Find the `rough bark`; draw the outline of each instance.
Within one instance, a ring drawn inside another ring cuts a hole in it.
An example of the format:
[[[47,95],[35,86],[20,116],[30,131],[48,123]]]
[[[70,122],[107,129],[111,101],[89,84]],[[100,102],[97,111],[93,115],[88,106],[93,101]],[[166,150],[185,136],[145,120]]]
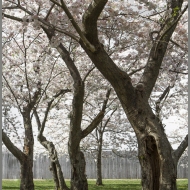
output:
[[[86,176],[85,171],[86,164],[84,156],[84,154],[79,150],[74,153],[69,149],[70,154],[71,168],[71,190],[88,190],[88,185]]]
[[[63,174],[57,153],[57,152],[53,143],[49,141],[43,136],[38,136],[38,139],[41,144],[48,150],[50,158],[50,170],[52,173],[55,184],[55,189],[60,190],[69,190],[69,189],[66,184],[64,179]]]
[[[131,124],[136,134],[138,142],[139,162],[140,160],[142,175],[142,184],[143,190],[176,190],[176,173],[177,159],[167,138],[161,123],[152,111],[149,105],[148,100],[158,77],[160,68],[170,39],[180,18],[179,13],[174,16],[172,14],[172,19],[166,21],[163,27],[161,28],[157,37],[151,48],[148,61],[141,79],[136,87],[133,87],[129,75],[118,68],[109,56],[97,39],[97,32],[93,32],[95,31],[97,19],[100,12],[104,8],[106,1],[101,0],[97,1],[93,1],[86,12],[83,18],[84,32],[88,40],[97,48],[95,53],[88,50],[85,46],[81,39],[80,43],[81,45],[95,65],[104,76],[112,85]],[[180,10],[183,2],[179,0],[180,1],[172,1],[170,6],[173,10],[177,6]],[[188,146],[185,142],[182,149],[184,150]],[[86,24],[92,21],[92,25],[90,26]],[[95,7],[100,6],[98,11]],[[96,4],[96,6],[92,5]]]
[[[30,103],[27,107],[23,108],[23,110],[22,114],[24,123],[25,133],[24,144],[23,151],[24,155],[22,159],[21,161],[20,159],[21,169],[21,180],[20,189],[23,190],[32,190],[34,189],[33,176],[33,170],[32,172],[33,164],[33,150],[34,142],[32,126],[31,121],[30,115],[31,107]]]
[[[3,142],[10,152],[19,160],[20,164],[21,173],[20,175],[21,181],[20,186],[20,190],[34,190],[33,175],[32,166],[33,168],[33,159],[31,159],[31,157],[24,153],[16,147],[14,145],[6,134],[2,130],[2,138]]]
[[[33,175],[33,170],[32,172],[33,164],[33,158],[31,161],[31,158],[29,156],[23,155],[23,158],[21,163],[20,161],[21,165],[21,175],[20,190],[34,190]]]
[[[20,185],[20,190],[34,190],[33,175],[33,170],[32,172],[33,164],[33,147],[34,143],[33,134],[30,116],[30,107],[28,106],[26,107],[25,107],[23,112],[22,113],[24,125],[25,133],[24,143],[23,152],[20,150],[15,146],[14,145],[6,134],[2,131],[2,137],[3,142],[10,152],[19,160],[20,164],[20,169],[21,173],[20,176],[21,180]]]

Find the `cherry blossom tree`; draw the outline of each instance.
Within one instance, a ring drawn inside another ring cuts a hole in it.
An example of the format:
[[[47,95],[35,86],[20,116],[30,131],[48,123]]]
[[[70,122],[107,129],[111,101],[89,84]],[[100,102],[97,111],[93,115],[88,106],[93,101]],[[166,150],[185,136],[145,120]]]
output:
[[[52,142],[48,141],[43,135],[44,130],[48,114],[49,111],[55,98],[69,91],[60,89],[60,86],[56,85],[55,79],[64,84],[64,76],[61,80],[60,78],[63,71],[58,70],[60,70],[59,63],[57,67],[57,63],[59,55],[52,65],[52,61],[48,61],[48,64],[44,64],[45,60],[41,61],[39,59],[34,61],[33,66],[33,73],[30,68],[31,66],[32,53],[37,53],[30,50],[32,52],[29,57],[25,52],[25,66],[24,75],[28,77],[28,67],[30,70],[30,81],[27,77],[27,83],[25,91],[28,91],[30,96],[31,89],[30,85],[32,86],[36,76],[38,77],[36,81],[37,89],[39,92],[39,96],[30,111],[34,112],[29,114],[30,118],[30,122],[32,123],[31,119],[34,113],[36,118],[39,132],[38,139],[43,146],[49,151],[53,173],[56,184],[56,186],[62,189],[68,189],[65,184],[61,172],[57,154],[54,146]],[[62,54],[63,58],[73,78],[74,82],[74,93],[73,104],[71,112],[69,117],[71,121],[70,127],[71,129],[69,137],[70,146],[69,152],[71,159],[71,165],[75,168],[71,171],[75,173],[72,177],[72,181],[71,185],[75,188],[75,186],[79,188],[83,186],[87,186],[85,174],[85,161],[84,156],[79,147],[80,140],[89,134],[98,124],[104,116],[104,115],[110,92],[110,88],[107,92],[106,98],[98,114],[89,125],[85,129],[81,131],[81,121],[83,108],[84,90],[84,83],[93,68],[88,71],[85,75],[83,81],[76,66],[69,53],[64,46],[61,46],[60,50]],[[18,96],[22,102],[22,99],[28,102],[27,95],[25,97],[21,96],[23,89],[16,96],[5,77],[4,78],[7,85],[15,98],[16,101]],[[41,122],[36,108],[41,108],[38,110],[42,113],[46,103],[49,103],[45,111],[43,122]],[[50,95],[57,91],[54,89],[61,90],[57,94],[53,96],[53,99],[50,99]],[[51,40],[51,46],[56,47],[60,44]],[[76,133],[81,133],[81,137],[76,141]],[[16,84],[19,80],[15,80],[16,85],[20,85],[22,89],[24,85],[23,83]],[[25,45],[28,41],[23,37],[22,43]],[[5,63],[8,58],[9,60],[9,55],[7,55],[5,50]],[[5,68],[4,67],[5,74],[9,65],[5,64]],[[28,31],[24,28],[23,35]],[[17,43],[15,44],[22,50],[20,45]],[[29,45],[25,50],[29,51],[30,42]],[[46,49],[44,46],[42,50],[46,53]],[[49,59],[48,54],[44,59]],[[33,188],[30,186],[28,187],[20,187],[23,188]],[[49,31],[45,31],[50,36]],[[10,75],[12,71],[7,71]],[[17,73],[17,75],[22,76],[22,74]],[[73,127],[74,134],[71,133]],[[47,75],[45,77],[44,75],[46,71]],[[18,68],[18,64],[14,66]],[[77,174],[75,174],[76,168],[77,170]],[[83,174],[82,178],[78,178]],[[20,56],[19,52],[17,56]],[[57,73],[54,73],[56,69]],[[44,63],[43,66],[40,64]],[[32,175],[30,172],[31,177],[32,179]],[[42,57],[42,55],[40,59],[44,58]],[[30,28],[26,28],[29,30]],[[34,91],[36,90],[34,87]],[[40,101],[42,101],[40,105]],[[31,161],[33,157],[32,155]]]
[[[89,2],[90,1],[70,1],[66,3],[62,0],[59,1],[51,0],[45,3],[38,0],[28,3],[24,1],[6,1],[3,8],[3,14],[5,18],[11,19],[25,24],[30,23],[37,29],[41,27],[46,34],[54,47],[55,47],[70,70],[70,73],[74,81],[75,92],[73,102],[73,107],[71,117],[71,127],[69,143],[70,158],[73,166],[77,165],[76,159],[81,160],[83,156],[78,149],[81,138],[81,131],[73,130],[73,126],[77,126],[80,130],[81,112],[82,108],[80,102],[84,99],[80,95],[79,91],[83,92],[84,87],[79,73],[73,64],[64,45],[59,40],[63,36],[71,39],[77,44],[75,50],[80,54],[83,59],[90,59],[102,74],[110,83],[114,89],[120,101],[124,111],[136,135],[138,143],[138,155],[141,166],[142,174],[142,185],[144,189],[176,190],[176,167],[179,159],[187,146],[187,141],[188,137],[186,136],[177,149],[173,149],[165,132],[164,127],[160,118],[160,102],[162,103],[167,95],[169,89],[175,85],[175,80],[180,83],[179,87],[185,90],[183,83],[187,83],[183,76],[187,73],[187,10],[188,6],[187,1],[179,0],[173,0],[165,2],[159,1],[155,4],[144,0],[137,2],[136,7],[142,11],[137,10],[126,1],[113,1],[101,0]],[[72,167],[72,185],[71,189],[87,189],[86,181],[85,177],[79,180],[79,169]],[[161,92],[158,101],[154,102],[155,110],[152,106],[152,96],[156,92]],[[14,10],[20,10],[21,17],[14,15]],[[75,124],[74,117],[78,112],[80,116]],[[176,108],[174,103],[170,107]],[[76,110],[77,103],[80,104]],[[73,142],[74,146],[70,146]]]
[[[50,97],[57,91],[60,91],[53,97],[56,98],[71,90],[64,90],[58,85],[56,85],[56,80],[66,85],[69,83],[69,78],[64,82],[64,76],[60,76],[65,72],[64,67],[60,70],[59,65],[56,61],[60,61],[58,56],[54,55],[50,55],[49,42],[42,40],[40,32],[29,34],[30,32],[25,29],[18,32],[11,32],[8,36],[4,36],[3,55],[3,87],[4,115],[5,116],[4,121],[7,122],[3,130],[3,142],[12,154],[18,159],[21,164],[21,180],[20,189],[34,189],[32,168],[33,166],[34,140],[34,135],[36,132],[34,123],[32,120],[34,114],[38,116],[36,111],[37,109],[42,113],[45,108],[46,103],[49,102],[46,112],[50,110],[50,107],[53,101]],[[40,125],[39,128],[40,134],[38,136],[40,140],[45,138],[42,133],[46,120],[46,113],[42,127]],[[12,112],[16,112],[15,116],[12,114],[7,115],[7,112],[11,112],[11,109],[15,109]],[[35,48],[35,44],[41,44],[40,49]],[[24,143],[23,153],[20,149],[23,149],[18,145]],[[62,176],[62,181],[65,189],[67,189]],[[23,120],[23,123],[17,118],[22,116]],[[14,141],[16,137],[19,141],[19,143]],[[48,60],[48,64],[41,65]],[[59,166],[59,160],[55,163]]]
[[[24,137],[24,146],[22,151],[16,146],[12,143],[9,137],[5,132],[3,128],[2,132],[2,137],[3,142],[9,150],[19,161],[21,165],[21,180],[20,189],[34,189],[32,167],[33,169],[33,148],[34,142],[32,124],[31,114],[32,110],[37,103],[39,99],[41,91],[39,80],[36,81],[28,75],[28,69],[32,68],[26,68],[27,62],[29,62],[27,55],[28,50],[30,45],[37,39],[35,37],[29,44],[25,44],[25,30],[21,34],[23,39],[20,44],[15,37],[10,37],[15,41],[17,48],[17,52],[13,52],[17,55],[14,55],[12,51],[7,47],[3,47],[3,53],[5,53],[3,60],[3,71],[4,69],[3,78],[3,96],[4,102],[6,102],[13,107],[16,107],[19,111],[23,119]],[[8,50],[12,57],[5,56]],[[19,81],[19,84],[15,81]],[[33,84],[30,84],[32,80]],[[15,127],[14,124],[13,122],[13,127]],[[22,58],[19,60],[20,56]]]

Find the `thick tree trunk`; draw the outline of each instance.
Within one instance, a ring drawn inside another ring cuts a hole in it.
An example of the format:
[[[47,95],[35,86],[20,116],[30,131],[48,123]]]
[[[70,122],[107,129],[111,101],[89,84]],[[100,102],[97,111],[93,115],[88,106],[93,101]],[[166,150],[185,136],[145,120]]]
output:
[[[103,185],[102,180],[102,158],[101,160],[102,154],[102,138],[100,137],[98,148],[97,157],[97,174],[96,185],[99,185],[97,186],[102,185]]]
[[[141,103],[138,109],[139,110],[137,114],[129,117],[130,122],[135,130],[138,142],[138,153],[139,161],[141,165],[142,179],[142,184],[143,190],[176,190],[176,186],[177,170],[176,171],[177,162],[173,154],[174,151],[171,146],[168,140],[161,122],[153,113],[149,105],[147,104]]]
[[[85,167],[86,165],[84,155],[80,150],[75,153],[70,154],[71,168],[71,190],[88,190],[88,185],[86,176],[85,171]]]
[[[176,164],[173,159],[172,156],[172,151],[167,149],[158,148],[157,146],[158,146],[154,137],[150,135],[150,136],[143,137],[141,141],[141,145],[139,145],[139,160],[141,165],[142,183],[143,190],[177,190],[176,185],[176,179],[177,175]],[[167,157],[163,158],[163,154],[167,154]],[[164,152],[166,153],[161,153]]]
[[[33,175],[33,151],[34,141],[32,127],[30,115],[30,108],[26,107],[25,106],[23,113],[22,112],[23,117],[25,132],[24,145],[23,149],[23,153],[24,153],[21,160],[19,160],[21,165],[21,179],[20,190],[34,190]]]
[[[34,190],[33,175],[33,170],[32,172],[33,164],[33,160],[31,160],[28,156],[24,156],[24,157],[21,164],[21,177],[20,175],[21,181],[20,186],[20,190]]]

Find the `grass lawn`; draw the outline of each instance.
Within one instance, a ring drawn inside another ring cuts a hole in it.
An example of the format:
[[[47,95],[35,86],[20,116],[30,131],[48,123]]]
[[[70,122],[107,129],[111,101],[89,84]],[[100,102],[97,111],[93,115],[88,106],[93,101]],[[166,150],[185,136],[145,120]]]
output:
[[[104,186],[96,186],[95,184],[95,180],[88,180],[89,186],[89,190],[141,190],[140,180],[134,179],[121,179],[117,180],[111,179],[107,179],[109,180],[103,180]],[[35,190],[54,190],[54,185],[53,180],[34,180],[35,186]],[[19,180],[2,180],[2,190],[19,190],[19,186],[20,182]],[[186,179],[178,179],[177,182],[178,190],[188,190],[188,180]],[[69,180],[66,180],[67,185],[69,186]]]

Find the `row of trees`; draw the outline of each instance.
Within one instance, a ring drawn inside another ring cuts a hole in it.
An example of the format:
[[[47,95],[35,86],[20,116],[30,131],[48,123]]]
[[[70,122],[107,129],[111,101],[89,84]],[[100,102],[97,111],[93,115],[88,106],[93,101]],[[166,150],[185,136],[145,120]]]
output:
[[[51,169],[57,189],[67,189],[61,169],[55,142],[59,141],[67,144],[71,165],[71,190],[87,190],[88,186],[85,171],[85,158],[82,150],[91,146],[95,137],[97,152],[97,185],[102,184],[101,171],[101,151],[105,134],[113,134],[117,146],[123,142],[131,148],[131,133],[136,135],[138,147],[138,156],[142,172],[142,188],[149,190],[176,190],[177,163],[187,146],[188,136],[183,139],[177,149],[173,149],[166,134],[163,122],[168,116],[178,114],[184,117],[187,110],[187,18],[186,12],[188,5],[181,0],[173,0],[166,3],[159,1],[158,5],[144,1],[137,4],[138,12],[128,1],[113,1],[101,0],[89,2],[81,0],[68,2],[51,0],[45,2],[38,0],[32,2],[7,0],[3,2],[3,103],[17,109],[23,122],[16,122],[15,117],[5,117],[13,126],[8,125],[2,131],[4,144],[21,163],[21,180],[20,189],[27,190],[34,189],[32,169],[34,152],[34,139],[35,133],[39,142],[49,153],[51,164]],[[19,139],[19,143],[24,144],[23,150],[12,141],[12,129],[17,134],[23,134]],[[122,137],[121,132],[128,135]],[[61,145],[59,150],[64,149]]]

